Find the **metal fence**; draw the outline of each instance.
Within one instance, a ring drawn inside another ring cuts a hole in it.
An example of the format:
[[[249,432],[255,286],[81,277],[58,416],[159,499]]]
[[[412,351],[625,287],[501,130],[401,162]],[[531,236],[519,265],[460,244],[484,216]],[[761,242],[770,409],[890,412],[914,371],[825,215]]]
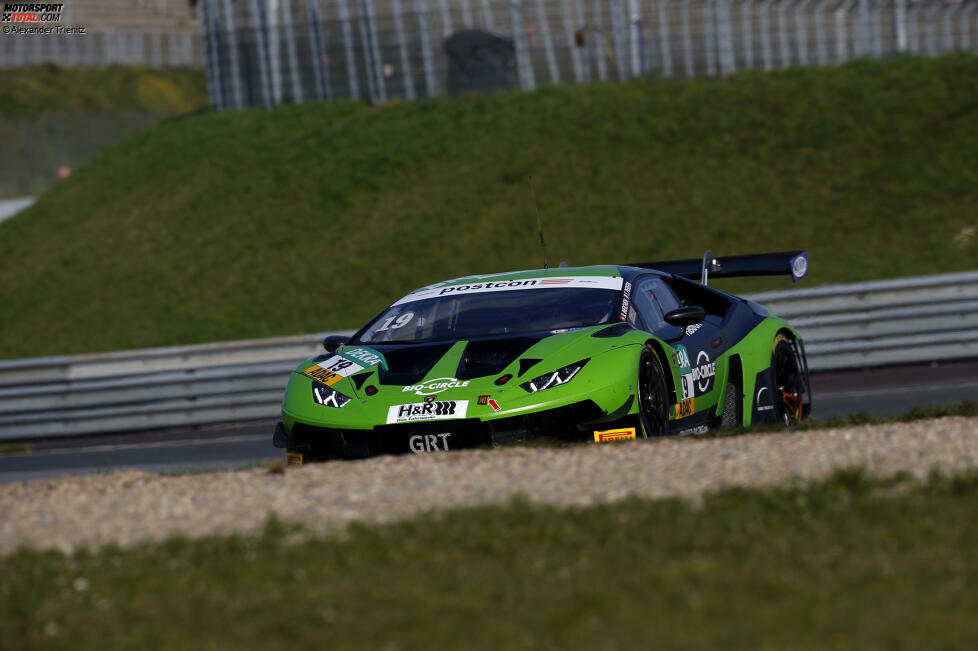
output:
[[[288,375],[301,360],[321,353],[324,334],[61,357],[0,361],[0,440],[15,440],[274,418],[278,415]],[[805,338],[810,369],[816,371],[978,357],[978,271],[934,276],[765,293],[752,296],[792,322]]]
[[[955,50],[978,51],[978,0],[544,0],[201,0],[206,68],[213,106],[220,109],[337,98],[359,98],[382,104],[396,97],[409,100],[458,91],[452,75],[490,76],[497,86],[531,90],[543,83],[582,83],[656,75],[664,78],[726,75],[742,69],[835,64],[857,57],[879,57],[896,53],[934,55]],[[468,29],[483,30],[482,37],[458,34]]]
[[[69,67],[89,67],[111,65],[135,65],[153,68],[182,67],[203,67],[203,51],[201,34],[189,31],[93,31],[87,28],[84,34],[54,34],[3,35],[0,39],[0,68],[6,68],[51,64]]]

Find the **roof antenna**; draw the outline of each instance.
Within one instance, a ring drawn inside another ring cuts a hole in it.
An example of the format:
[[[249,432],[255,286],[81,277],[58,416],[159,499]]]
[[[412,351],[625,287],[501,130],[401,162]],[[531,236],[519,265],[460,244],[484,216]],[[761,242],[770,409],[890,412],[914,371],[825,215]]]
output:
[[[534,201],[537,222],[540,241],[544,256],[544,269],[549,269],[549,265],[546,251],[546,247],[541,223],[538,202],[533,183],[532,176],[529,176],[529,181]]]

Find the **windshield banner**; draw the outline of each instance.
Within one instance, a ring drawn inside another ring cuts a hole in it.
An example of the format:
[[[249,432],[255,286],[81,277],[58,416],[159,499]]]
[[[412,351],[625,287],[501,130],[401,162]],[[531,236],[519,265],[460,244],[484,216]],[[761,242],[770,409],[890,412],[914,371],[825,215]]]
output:
[[[506,280],[497,280],[456,285],[449,285],[432,288],[427,288],[405,296],[392,305],[396,305],[445,296],[518,290],[565,288],[579,288],[620,290],[623,285],[623,277],[584,276],[578,277],[547,277]]]

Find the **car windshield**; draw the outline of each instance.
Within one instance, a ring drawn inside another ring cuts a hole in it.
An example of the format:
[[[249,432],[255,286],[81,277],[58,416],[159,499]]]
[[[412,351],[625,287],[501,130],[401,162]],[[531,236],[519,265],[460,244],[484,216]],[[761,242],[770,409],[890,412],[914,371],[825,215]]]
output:
[[[437,340],[458,339],[547,331],[559,331],[608,323],[616,318],[620,297],[621,278],[602,278],[597,281],[586,281],[598,284],[601,288],[573,286],[555,287],[502,287],[480,291],[483,284],[470,286],[476,290],[453,291],[449,288],[439,288],[447,293],[430,290],[406,296],[389,308],[367,327],[353,343],[371,344],[394,343],[418,343]]]

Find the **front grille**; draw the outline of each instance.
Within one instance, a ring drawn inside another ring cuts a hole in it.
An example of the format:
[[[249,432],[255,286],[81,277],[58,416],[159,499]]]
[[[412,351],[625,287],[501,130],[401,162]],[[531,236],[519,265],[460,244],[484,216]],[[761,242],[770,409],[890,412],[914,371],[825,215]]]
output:
[[[472,448],[494,443],[503,444],[541,437],[569,440],[584,438],[578,424],[601,417],[604,413],[593,401],[588,400],[558,408],[533,414],[484,422],[477,418],[388,425],[380,425],[371,430],[332,429],[297,423],[293,426],[291,438],[299,446],[307,446],[311,458],[360,458],[380,454],[396,454]]]

